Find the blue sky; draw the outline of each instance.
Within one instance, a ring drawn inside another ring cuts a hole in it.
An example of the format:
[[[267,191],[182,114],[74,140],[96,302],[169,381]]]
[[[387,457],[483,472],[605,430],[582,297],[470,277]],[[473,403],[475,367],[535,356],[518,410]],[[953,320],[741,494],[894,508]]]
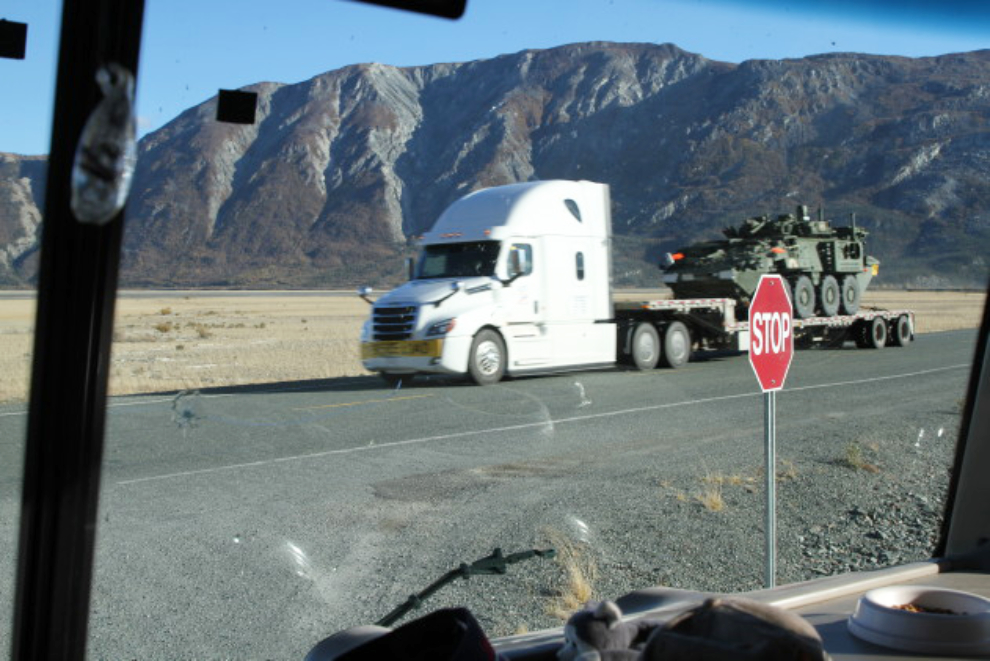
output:
[[[455,22],[340,0],[147,0],[138,97],[141,133],[160,128],[182,111],[213,96],[219,88],[235,88],[262,80],[293,83],[348,64],[373,61],[402,66],[479,59],[516,51],[591,40],[670,43],[712,59],[737,62],[749,59],[783,58],[838,51],[911,56],[923,56],[990,48],[990,2],[983,0],[944,0],[937,6],[952,9],[944,19],[924,11],[935,0],[695,0],[469,0],[465,18]],[[0,18],[29,23],[28,50],[25,61],[0,60],[0,80],[4,93],[0,108],[0,151],[33,154],[48,152],[61,0],[4,0]]]

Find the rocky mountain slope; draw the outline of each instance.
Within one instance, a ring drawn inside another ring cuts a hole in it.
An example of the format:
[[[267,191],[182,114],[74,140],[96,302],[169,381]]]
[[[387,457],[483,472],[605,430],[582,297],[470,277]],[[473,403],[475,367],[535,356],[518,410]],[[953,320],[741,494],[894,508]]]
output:
[[[599,180],[612,186],[619,283],[657,285],[656,256],[755,214],[788,212],[798,203],[821,206],[841,225],[850,212],[872,232],[869,248],[883,263],[880,282],[923,284],[984,284],[986,246],[990,240],[990,50],[917,59],[839,53],[785,61],[715,62],[670,45],[585,43],[473,62],[401,68],[369,63],[345,67],[294,85],[260,83],[249,88],[259,93],[258,121],[252,127],[214,122],[215,98],[193,108],[141,141],[126,230],[123,283],[134,286],[349,286],[359,283],[385,285],[400,278],[402,253],[451,201],[478,187],[534,179],[565,178]],[[43,160],[0,154],[0,279],[9,284],[28,281],[34,272]]]

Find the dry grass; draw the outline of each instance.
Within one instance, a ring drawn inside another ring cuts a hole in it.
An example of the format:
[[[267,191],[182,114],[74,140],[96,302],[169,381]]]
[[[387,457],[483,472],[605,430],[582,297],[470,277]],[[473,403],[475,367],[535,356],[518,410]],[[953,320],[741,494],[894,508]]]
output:
[[[867,290],[863,298],[863,306],[894,310],[914,310],[916,317],[916,333],[926,333],[979,327],[986,298],[985,294],[973,292],[924,292],[893,290]]]
[[[797,479],[798,475],[798,471],[796,466],[792,460],[784,459],[779,462],[777,472],[777,479],[784,481],[792,481]]]
[[[261,292],[249,295],[162,292],[160,296],[134,297],[125,293],[118,299],[110,382],[111,394],[170,391],[231,385],[316,379],[366,374],[359,361],[358,334],[369,307],[356,296]],[[865,295],[864,305],[915,309],[918,333],[977,327],[985,297],[981,294],[953,292],[924,293],[872,290]],[[33,299],[0,300],[0,401],[24,401],[27,395],[35,305]],[[664,296],[663,290],[618,292],[617,300],[645,300]]]
[[[873,473],[877,473],[881,470],[878,466],[868,461],[865,456],[861,445],[857,441],[853,441],[846,445],[842,462],[845,465],[853,469]]]
[[[594,597],[594,584],[598,575],[597,564],[587,551],[583,545],[576,543],[559,531],[551,531],[547,533],[552,546],[557,552],[555,560],[564,571],[564,582],[556,591],[547,608],[547,614],[565,621]]]
[[[712,482],[706,484],[702,491],[696,498],[706,509],[712,512],[719,512],[725,509],[725,503],[722,493],[722,484],[718,482]]]

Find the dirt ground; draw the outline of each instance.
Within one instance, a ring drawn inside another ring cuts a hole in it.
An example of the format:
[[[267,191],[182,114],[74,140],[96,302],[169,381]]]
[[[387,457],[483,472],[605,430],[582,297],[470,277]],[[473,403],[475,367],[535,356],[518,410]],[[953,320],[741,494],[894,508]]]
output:
[[[365,374],[359,359],[358,335],[369,305],[354,295],[289,292],[258,292],[251,295],[197,292],[130,295],[126,292],[118,299],[110,380],[111,394],[169,391],[231,385],[315,379]],[[877,290],[866,293],[863,306],[916,311],[916,332],[921,333],[978,327],[985,298],[984,293]],[[28,387],[35,305],[32,299],[0,299],[0,401],[25,401]],[[646,300],[664,295],[663,291],[624,291],[617,294],[619,300]]]

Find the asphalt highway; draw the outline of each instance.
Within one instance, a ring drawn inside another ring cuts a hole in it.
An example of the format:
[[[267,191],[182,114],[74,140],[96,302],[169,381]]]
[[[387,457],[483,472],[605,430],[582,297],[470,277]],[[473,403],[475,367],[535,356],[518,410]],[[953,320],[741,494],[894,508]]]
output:
[[[619,369],[516,379],[486,389],[439,378],[422,379],[393,391],[369,377],[115,398],[109,408],[90,651],[92,658],[299,658],[322,637],[341,627],[371,622],[450,568],[501,547],[508,553],[563,539],[609,546],[620,565],[626,531],[614,531],[615,512],[648,507],[656,485],[694,480],[701,471],[755,474],[763,459],[763,402],[746,355],[704,355],[679,370],[638,371]],[[778,455],[800,461],[833,435],[836,443],[872,438],[910,418],[958,413],[968,378],[975,331],[922,335],[907,349],[798,351],[777,402]],[[0,409],[0,635],[9,624],[25,416],[21,408]],[[530,627],[542,624],[539,587],[531,587],[508,617]]]

